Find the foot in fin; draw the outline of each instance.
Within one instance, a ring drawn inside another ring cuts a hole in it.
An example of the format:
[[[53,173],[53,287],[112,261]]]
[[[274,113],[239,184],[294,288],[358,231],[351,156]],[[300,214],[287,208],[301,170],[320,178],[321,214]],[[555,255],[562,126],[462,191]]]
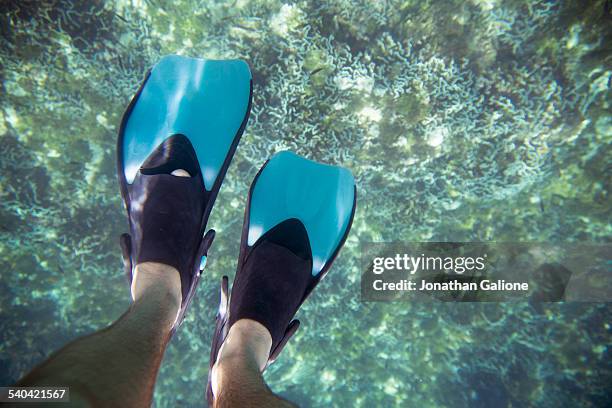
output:
[[[213,229],[204,234],[209,215],[224,177],[245,127],[249,115],[252,95],[251,75],[247,64],[238,60],[219,61],[189,58],[178,56],[165,56],[154,66],[128,107],[121,123],[118,140],[118,174],[122,196],[128,215],[130,233],[122,235],[120,240],[126,272],[131,282],[135,266],[143,262],[157,262],[172,266],[178,270],[181,278],[182,305],[172,332],[183,322],[185,312],[194,295],[209,248],[214,238]],[[188,177],[175,177],[177,171],[187,173]]]
[[[281,152],[272,157],[261,169],[250,188],[246,211],[237,270],[230,298],[227,276],[222,279],[221,298],[211,350],[209,375],[206,396],[211,407],[213,400],[210,376],[221,346],[233,324],[241,319],[252,319],[262,324],[271,333],[272,343],[268,364],[273,362],[299,327],[299,320],[292,320],[300,306],[329,269],[348,235],[356,206],[356,190],[353,177],[347,169],[325,165],[308,160],[289,152]]]

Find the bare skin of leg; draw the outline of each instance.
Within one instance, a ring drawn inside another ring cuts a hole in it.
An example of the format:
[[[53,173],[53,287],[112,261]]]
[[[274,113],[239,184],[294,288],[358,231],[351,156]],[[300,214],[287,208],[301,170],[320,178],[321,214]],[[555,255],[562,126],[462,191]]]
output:
[[[20,380],[16,386],[66,386],[70,388],[70,398],[73,406],[116,406],[147,407],[151,405],[153,390],[158,371],[169,337],[171,328],[177,316],[181,301],[180,278],[177,270],[167,265],[149,262],[136,265],[132,288],[134,302],[127,312],[108,328],[102,330],[74,341],[55,353],[50,358]]]
[[[61,349],[19,381],[16,386],[66,386],[70,388],[71,406],[116,406],[147,407],[151,405],[153,390],[162,357],[170,337],[170,331],[176,319],[181,303],[181,285],[179,273],[175,268],[160,263],[146,262],[136,265],[131,288],[133,303],[128,310],[117,321],[107,328],[76,340]],[[182,169],[176,169],[171,175],[188,178],[189,173]]]
[[[271,336],[268,330],[258,322],[248,319],[240,319],[230,329],[226,339],[220,349],[216,363],[213,367],[212,376],[212,388],[214,396],[214,408],[239,407],[295,407],[291,403],[273,394],[265,383],[261,374],[267,362],[272,342]]]

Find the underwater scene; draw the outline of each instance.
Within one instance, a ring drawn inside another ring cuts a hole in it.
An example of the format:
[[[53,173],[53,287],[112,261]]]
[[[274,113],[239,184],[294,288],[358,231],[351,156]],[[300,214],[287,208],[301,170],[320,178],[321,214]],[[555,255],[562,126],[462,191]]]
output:
[[[165,354],[154,393],[154,407],[202,407],[222,275],[234,277],[248,189],[259,168],[274,153],[288,149],[310,159],[350,168],[357,182],[357,208],[351,232],[332,269],[296,315],[303,324],[276,361],[265,371],[265,380],[274,392],[304,407],[612,407],[612,304],[576,302],[534,304],[524,301],[502,303],[366,302],[360,296],[361,244],[371,242],[468,242],[611,243],[612,239],[612,97],[612,2],[606,1],[497,0],[385,1],[347,0],[282,2],[270,0],[188,1],[179,0],[53,1],[1,1],[0,16],[0,387],[13,383],[67,342],[105,327],[121,316],[130,304],[129,286],[123,270],[118,236],[129,228],[116,174],[116,142],[121,117],[148,69],[167,53],[212,59],[240,58],[248,62],[253,76],[252,113],[207,225],[218,232],[200,286],[184,322]]]

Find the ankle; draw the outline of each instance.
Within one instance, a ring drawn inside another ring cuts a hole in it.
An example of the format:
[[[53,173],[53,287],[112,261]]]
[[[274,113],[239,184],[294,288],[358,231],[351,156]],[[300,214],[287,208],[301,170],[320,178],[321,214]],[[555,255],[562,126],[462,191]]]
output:
[[[272,342],[271,336],[269,332],[263,325],[256,321],[248,319],[241,319],[234,323],[231,327],[226,338],[219,351],[218,355],[217,362],[230,359],[236,359],[236,358],[253,360],[261,372],[264,369],[268,359]]]
[[[147,262],[136,265],[132,282],[131,291],[135,307],[138,308],[146,307],[147,308],[154,307],[159,310],[160,316],[167,320],[170,326],[173,324],[180,309],[182,300],[180,277],[178,271],[174,268],[165,264],[150,262]]]
[[[212,369],[212,384],[213,394],[217,396],[218,392],[225,380],[231,380],[231,372],[235,372],[238,369],[242,371],[253,371],[262,372],[267,363],[272,343],[271,335],[265,327],[256,321],[248,319],[241,319],[232,325],[225,340],[222,345],[218,353],[216,362]],[[230,375],[223,375],[226,373]]]

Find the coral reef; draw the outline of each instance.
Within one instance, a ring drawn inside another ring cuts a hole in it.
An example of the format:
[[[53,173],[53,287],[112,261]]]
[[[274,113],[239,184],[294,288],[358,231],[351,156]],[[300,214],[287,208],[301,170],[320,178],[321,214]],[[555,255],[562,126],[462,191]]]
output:
[[[470,241],[610,242],[610,172],[612,132],[610,106],[612,15],[607,1],[580,2],[539,0],[397,1],[338,0],[281,2],[273,0],[198,1],[124,0],[115,2],[47,0],[4,2],[0,5],[0,361],[0,385],[10,383],[67,341],[111,323],[130,302],[122,270],[117,236],[127,228],[114,172],[116,131],[124,109],[149,67],[163,54],[174,53],[211,58],[244,58],[254,73],[253,113],[208,225],[218,230],[207,273],[186,321],[167,352],[155,396],[156,406],[199,406],[202,402],[220,277],[234,271],[247,188],[258,169],[272,153],[288,148],[313,159],[350,167],[358,182],[359,205],[350,237],[331,273],[299,312],[303,327],[266,375],[272,389],[305,406],[610,406],[610,306],[606,304],[550,304],[536,310],[529,304],[474,304],[360,303],[360,241]]]

